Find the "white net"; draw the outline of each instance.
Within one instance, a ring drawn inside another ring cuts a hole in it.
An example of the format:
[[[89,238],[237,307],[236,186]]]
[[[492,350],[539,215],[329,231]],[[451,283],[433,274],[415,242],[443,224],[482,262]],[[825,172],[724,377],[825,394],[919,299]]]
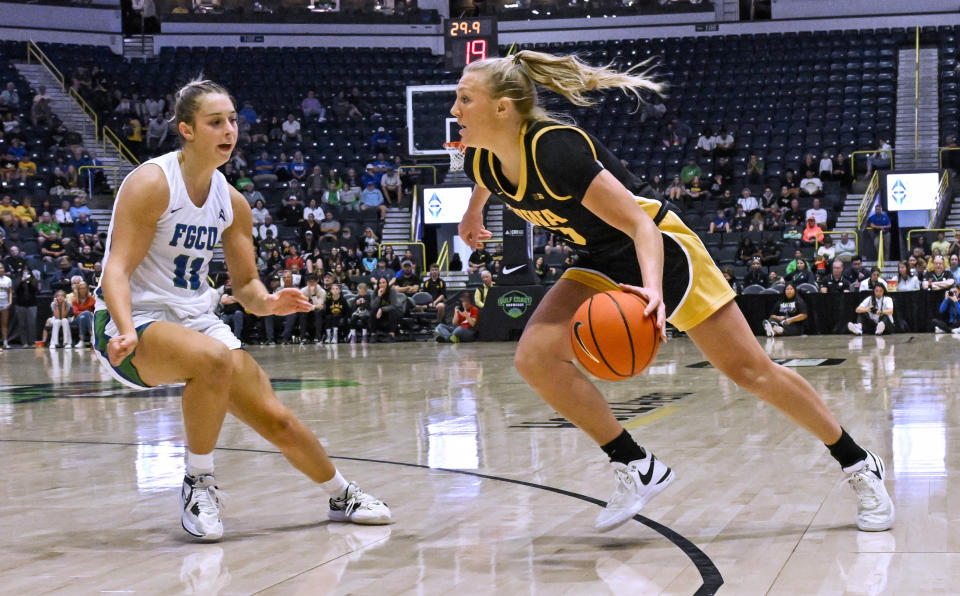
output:
[[[464,168],[464,162],[465,148],[460,142],[451,142],[449,143],[444,143],[444,149],[448,152],[450,159],[450,172],[462,172]]]

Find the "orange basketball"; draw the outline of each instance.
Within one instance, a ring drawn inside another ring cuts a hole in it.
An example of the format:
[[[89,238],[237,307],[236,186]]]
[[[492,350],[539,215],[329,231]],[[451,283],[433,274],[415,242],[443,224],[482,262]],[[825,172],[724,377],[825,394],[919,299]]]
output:
[[[658,350],[660,341],[654,319],[643,314],[648,302],[639,296],[621,291],[609,291],[595,295],[584,302],[577,310],[571,323],[571,339],[574,353],[585,370],[601,379],[615,381],[634,377],[647,368],[653,360]]]

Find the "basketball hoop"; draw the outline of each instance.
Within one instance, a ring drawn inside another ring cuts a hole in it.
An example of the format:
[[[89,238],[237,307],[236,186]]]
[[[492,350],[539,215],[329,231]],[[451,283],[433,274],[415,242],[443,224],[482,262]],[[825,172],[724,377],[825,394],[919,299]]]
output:
[[[464,169],[464,161],[466,146],[461,142],[455,141],[453,142],[445,142],[443,145],[444,149],[448,152],[450,159],[450,165],[449,172],[462,172]]]

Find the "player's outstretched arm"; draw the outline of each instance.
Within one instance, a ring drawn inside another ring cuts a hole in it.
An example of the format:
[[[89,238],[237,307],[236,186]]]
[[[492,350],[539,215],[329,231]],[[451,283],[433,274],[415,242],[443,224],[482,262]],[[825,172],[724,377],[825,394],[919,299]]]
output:
[[[492,232],[486,230],[483,224],[483,209],[490,196],[490,191],[478,185],[474,189],[467,209],[458,228],[458,234],[465,243],[472,248],[479,248],[483,246],[483,241],[488,240],[492,237]]]
[[[108,240],[110,251],[101,285],[104,299],[111,316],[117,326],[119,335],[113,337],[108,345],[108,355],[112,364],[118,365],[135,350],[138,342],[132,315],[130,277],[146,256],[155,234],[157,222],[169,204],[169,191],[166,178],[161,168],[152,164],[148,164],[137,169],[127,177],[117,198],[111,236]]]
[[[640,295],[648,302],[647,315],[656,312],[656,320],[662,338],[666,340],[665,329],[665,309],[662,299],[662,277],[664,258],[663,240],[659,229],[648,214],[639,205],[632,194],[609,172],[605,170],[596,175],[587,190],[582,202],[584,206],[607,223],[615,227],[634,239],[644,284],[643,288],[621,285],[622,289]]]
[[[252,235],[252,218],[250,206],[240,192],[231,187],[230,192],[233,211],[233,221],[230,227],[225,230],[223,236],[223,247],[228,270],[234,290],[234,296],[246,310],[258,316],[277,315],[285,315],[297,312],[307,312],[313,309],[310,303],[297,288],[285,289],[271,295],[261,281],[255,263]]]

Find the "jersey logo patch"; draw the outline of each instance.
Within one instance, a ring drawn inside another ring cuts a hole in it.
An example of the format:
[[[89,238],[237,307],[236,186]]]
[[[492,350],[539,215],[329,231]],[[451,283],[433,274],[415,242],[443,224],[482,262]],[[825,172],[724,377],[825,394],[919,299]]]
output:
[[[532,197],[533,195],[534,200],[544,200],[545,198],[543,194],[539,193],[533,193]]]
[[[183,207],[179,207],[181,208],[178,208],[170,210],[171,215],[172,214],[175,213],[180,210],[184,208]]]
[[[221,208],[218,215],[219,219],[226,221],[225,217],[224,210]]]

